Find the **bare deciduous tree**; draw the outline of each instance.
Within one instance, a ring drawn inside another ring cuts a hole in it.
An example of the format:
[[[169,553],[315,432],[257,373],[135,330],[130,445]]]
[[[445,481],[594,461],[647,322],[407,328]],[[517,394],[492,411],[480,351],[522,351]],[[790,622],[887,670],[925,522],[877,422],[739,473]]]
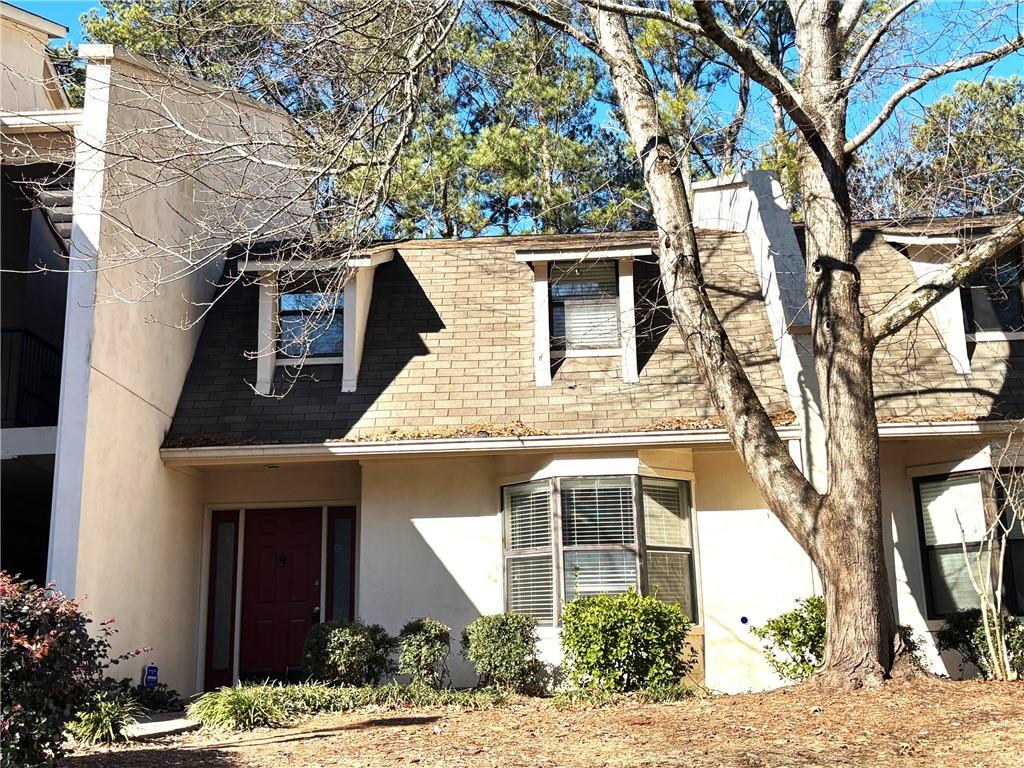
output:
[[[861,0],[793,0],[787,4],[795,27],[796,80],[788,78],[758,45],[734,29],[736,10],[732,2],[711,2],[634,4],[597,0],[557,11],[521,0],[501,0],[503,7],[537,18],[591,50],[608,65],[630,139],[640,161],[659,234],[661,273],[671,312],[740,456],[766,503],[812,559],[824,583],[827,603],[826,659],[815,680],[828,686],[874,686],[891,677],[919,671],[897,633],[884,556],[877,422],[874,401],[872,361],[875,344],[908,326],[979,267],[1024,240],[1024,218],[1018,218],[978,245],[966,244],[927,287],[907,286],[884,310],[869,318],[862,309],[860,279],[854,260],[851,207],[847,176],[855,153],[884,125],[904,100],[939,77],[991,62],[1024,48],[1024,35],[1018,29],[1007,39],[982,47],[982,24],[962,43],[970,52],[935,63],[903,67],[903,79],[853,137],[848,134],[848,111],[858,83],[882,76],[869,70],[894,27],[917,3],[903,1],[879,17]],[[634,18],[658,18],[696,40],[710,40],[729,56],[746,76],[766,89],[796,129],[802,211],[806,229],[806,286],[812,321],[812,340],[826,436],[827,489],[816,489],[804,476],[775,431],[709,299],[702,275],[686,180],[657,111],[658,95],[637,50],[630,21]]]

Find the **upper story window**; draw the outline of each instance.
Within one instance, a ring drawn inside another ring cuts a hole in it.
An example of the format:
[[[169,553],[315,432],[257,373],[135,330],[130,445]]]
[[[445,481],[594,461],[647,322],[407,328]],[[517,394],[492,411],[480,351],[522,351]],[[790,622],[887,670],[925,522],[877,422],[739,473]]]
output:
[[[508,486],[503,489],[506,609],[533,615],[541,625],[555,626],[563,604],[577,597],[605,593],[623,593],[631,588],[681,606],[685,614],[696,620],[696,599],[689,490],[687,482],[634,476],[559,478]]]
[[[1019,615],[1024,607],[1024,535],[1022,531],[1019,505],[1024,502],[1024,494],[1007,492],[1008,484],[988,471],[947,477],[920,478],[916,485],[928,613],[930,618],[942,618],[962,609],[980,607],[979,590],[1002,591],[1005,608]],[[994,544],[993,553],[998,556],[1001,548],[1005,547],[1001,583],[998,568],[990,569],[987,554],[989,540]]]
[[[594,260],[575,263],[552,263],[549,280],[551,319],[551,350],[569,353],[581,350],[618,350],[621,346],[619,318],[618,283],[616,265],[613,260]]]
[[[322,290],[314,278],[303,278],[294,284],[283,286],[278,299],[278,326],[280,355],[287,359],[310,359],[340,357],[343,352],[344,326],[344,297],[341,291]]]
[[[973,334],[989,332],[1004,333],[1024,332],[1024,301],[1022,297],[1022,274],[1024,268],[1020,255],[1015,253],[1005,255],[982,269],[965,282],[961,292],[966,333]]]

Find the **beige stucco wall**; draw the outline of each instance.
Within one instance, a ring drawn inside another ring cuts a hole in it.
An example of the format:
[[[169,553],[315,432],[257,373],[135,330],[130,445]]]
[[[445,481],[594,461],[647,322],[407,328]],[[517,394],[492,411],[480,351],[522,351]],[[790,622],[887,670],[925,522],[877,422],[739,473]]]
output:
[[[501,562],[501,529],[493,458],[468,458],[427,461],[365,461],[362,478],[363,499],[360,511],[357,610],[363,620],[381,624],[389,631],[396,634],[409,619],[428,615],[452,627],[454,639],[450,668],[455,685],[472,685],[477,680],[458,652],[458,638],[464,626],[481,615],[502,611]]]
[[[731,693],[775,687],[783,683],[770,669],[750,628],[794,607],[796,600],[820,593],[812,564],[781,524],[765,507],[736,454],[730,450],[694,451],[696,525],[699,545],[705,648],[706,685],[713,690]]]
[[[0,12],[0,110],[15,112],[61,109],[67,106],[60,92],[53,84],[54,71],[46,53],[50,37],[46,32],[17,21],[16,16],[31,20],[32,16],[14,9],[2,8]]]
[[[65,355],[50,565],[51,573],[76,594],[89,596],[88,606],[96,617],[114,617],[121,628],[113,652],[146,645],[155,647],[146,657],[160,665],[162,679],[183,692],[195,690],[204,498],[202,476],[166,467],[158,456],[201,330],[200,307],[213,296],[223,259],[210,257],[216,245],[273,214],[278,201],[234,188],[225,207],[211,208],[211,197],[224,190],[233,169],[254,184],[284,190],[278,169],[259,179],[260,165],[236,161],[167,161],[188,146],[175,122],[214,138],[228,135],[232,119],[263,136],[275,129],[284,136],[286,120],[268,110],[224,97],[149,70],[130,59],[118,56],[91,62],[82,135],[102,141],[105,152],[91,152],[85,144],[79,146],[67,328],[72,330]],[[249,207],[238,208],[237,195],[249,194]]]

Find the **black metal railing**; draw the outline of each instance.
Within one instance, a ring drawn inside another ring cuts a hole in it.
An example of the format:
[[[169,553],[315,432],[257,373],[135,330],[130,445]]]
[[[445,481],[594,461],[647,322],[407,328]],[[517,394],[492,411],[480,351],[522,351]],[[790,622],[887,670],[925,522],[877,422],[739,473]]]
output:
[[[3,328],[0,349],[0,386],[2,390],[2,427],[22,427],[53,426],[57,424],[62,359],[61,350],[30,331],[19,328]]]

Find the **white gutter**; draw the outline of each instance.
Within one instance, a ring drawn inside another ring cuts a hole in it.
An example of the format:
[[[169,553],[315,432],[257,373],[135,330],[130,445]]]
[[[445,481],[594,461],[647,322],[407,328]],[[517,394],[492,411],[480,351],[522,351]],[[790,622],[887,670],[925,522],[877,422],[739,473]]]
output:
[[[161,458],[169,465],[187,465],[192,466],[240,461],[244,463],[257,463],[268,460],[302,460],[310,458],[359,458],[379,456],[451,455],[481,453],[538,451],[705,444],[727,444],[731,441],[724,429],[623,433],[600,433],[573,435],[546,435],[511,437],[457,438],[354,442],[329,442],[313,444],[280,444],[276,445],[170,448],[161,449]],[[776,428],[784,440],[799,438],[799,427],[794,425]]]
[[[329,442],[310,444],[284,444],[253,446],[216,446],[161,449],[161,458],[169,466],[197,466],[239,463],[283,462],[333,458],[350,459],[471,454],[664,446],[727,445],[731,440],[724,429],[700,430],[505,437],[425,439],[370,442]],[[994,421],[990,422],[959,421],[928,423],[883,423],[879,425],[880,438],[887,439],[1006,433],[1021,426],[1017,421]],[[800,425],[777,426],[779,437],[786,441],[799,440],[801,435]]]
[[[45,110],[25,112],[0,112],[0,130],[10,134],[17,133],[21,134],[47,132],[70,132],[83,123],[83,109],[66,109],[64,110]]]

